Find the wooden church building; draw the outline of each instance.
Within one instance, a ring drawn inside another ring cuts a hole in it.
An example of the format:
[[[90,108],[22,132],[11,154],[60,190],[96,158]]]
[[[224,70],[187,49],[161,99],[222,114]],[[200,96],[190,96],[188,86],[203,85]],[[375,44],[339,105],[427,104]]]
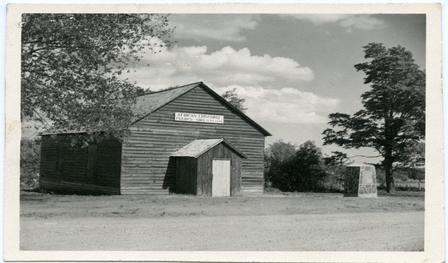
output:
[[[231,196],[263,193],[264,152],[265,138],[271,134],[204,84],[199,82],[138,97],[134,109],[135,115],[140,116],[130,127],[130,135],[124,137],[123,142],[116,140],[108,140],[82,147],[73,147],[66,143],[71,134],[42,134],[40,184],[42,189],[94,193],[129,194],[156,194],[179,193],[212,196]]]

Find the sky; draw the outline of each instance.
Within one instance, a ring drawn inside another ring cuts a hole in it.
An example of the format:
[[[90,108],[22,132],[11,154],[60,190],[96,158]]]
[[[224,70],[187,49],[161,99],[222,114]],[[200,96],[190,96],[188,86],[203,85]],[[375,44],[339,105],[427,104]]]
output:
[[[141,86],[156,91],[164,88],[201,81],[220,94],[235,88],[238,96],[245,99],[246,114],[274,135],[266,138],[266,147],[278,140],[289,142],[298,146],[308,140],[314,141],[327,154],[341,149],[335,146],[323,146],[322,133],[328,126],[328,114],[336,112],[352,114],[361,109],[361,94],[369,89],[368,85],[363,84],[364,73],[355,71],[354,64],[365,62],[363,47],[372,42],[382,43],[388,48],[400,45],[413,52],[415,62],[425,70],[425,60],[426,20],[425,15],[415,14],[358,15],[354,14],[304,15],[247,14],[173,14],[169,16],[170,25],[175,28],[171,38],[175,43],[169,48],[163,47],[157,54],[147,53],[139,63],[130,66],[137,71],[124,76]],[[345,150],[357,162],[376,162],[380,159],[362,158],[356,155],[374,156],[379,154],[369,149]]]

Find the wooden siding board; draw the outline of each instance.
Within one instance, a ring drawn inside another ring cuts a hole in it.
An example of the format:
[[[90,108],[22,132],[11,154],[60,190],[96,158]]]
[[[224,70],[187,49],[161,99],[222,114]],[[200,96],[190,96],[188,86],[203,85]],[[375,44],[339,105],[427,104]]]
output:
[[[103,186],[120,187],[121,155],[122,148],[120,142],[116,141],[105,141],[107,142],[100,143],[97,148],[97,158],[95,166],[95,176],[94,180],[95,184],[101,185]]]
[[[241,168],[242,170],[241,163],[241,158],[239,158],[236,156],[233,157],[231,161],[232,162],[231,165],[232,169],[231,174],[232,172],[231,183],[231,196],[236,196],[240,195],[241,183],[242,178],[241,177]]]
[[[42,136],[41,169],[41,176],[40,180],[42,188],[58,190],[64,189],[70,191],[75,191],[96,192],[119,193],[121,157],[121,144],[117,141],[104,141],[96,145],[91,145],[87,147],[76,146],[70,146],[70,137],[67,135],[62,135],[52,136],[47,135]]]
[[[196,189],[197,181],[197,162],[196,158],[186,157],[175,157],[176,163],[176,184],[175,189],[176,193],[191,194],[196,195],[197,191]]]
[[[225,138],[234,146],[244,153],[248,158],[241,161],[241,193],[245,186],[256,186],[263,191],[264,147],[265,139],[262,133],[237,115],[230,109],[225,106],[200,87],[196,87],[173,101],[160,108],[131,127],[131,135],[125,138],[123,145],[121,175],[121,187],[125,191],[137,175],[147,176],[156,173],[158,174],[157,185],[164,185],[162,191],[167,192],[175,177],[175,172],[163,171],[169,161],[170,154],[191,142],[197,139],[210,139]],[[174,112],[183,112],[220,115],[224,115],[224,124],[185,122],[174,122]],[[141,194],[147,194],[145,186],[150,184],[141,184]],[[249,178],[259,178],[259,181],[255,181]],[[203,181],[203,188],[209,182]],[[201,165],[198,159],[198,167]],[[200,184],[198,183],[198,194]]]
[[[239,163],[241,159],[233,152],[222,144],[221,144],[216,147],[210,150],[207,154],[207,158],[210,158],[212,164],[214,159],[223,159],[230,160],[232,168],[230,172],[231,172],[230,177],[231,175],[230,185],[231,189],[230,190],[230,195],[232,196],[237,195],[239,194],[239,190],[240,184],[239,182],[241,178],[241,172],[240,168]]]
[[[203,196],[212,196],[212,173],[211,175],[212,167],[212,160],[211,158],[207,158],[208,156],[207,155],[203,155],[198,158],[198,171],[197,169],[198,179],[202,182],[200,183],[201,187],[200,193],[201,191]]]

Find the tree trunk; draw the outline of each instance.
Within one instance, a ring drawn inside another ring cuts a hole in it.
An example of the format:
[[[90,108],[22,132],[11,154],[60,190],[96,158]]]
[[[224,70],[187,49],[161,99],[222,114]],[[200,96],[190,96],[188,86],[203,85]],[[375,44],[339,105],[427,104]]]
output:
[[[388,194],[393,188],[393,180],[392,169],[393,161],[392,152],[394,141],[395,136],[396,138],[396,133],[393,128],[393,126],[391,122],[393,119],[392,111],[386,111],[384,121],[384,135],[385,139],[384,150],[385,150],[384,155],[384,162],[386,185],[386,190]],[[391,102],[388,108],[393,104]]]
[[[386,189],[387,193],[390,193],[391,190],[393,190],[393,183],[392,166],[392,161],[388,158],[386,157],[384,161],[385,174],[386,184]]]

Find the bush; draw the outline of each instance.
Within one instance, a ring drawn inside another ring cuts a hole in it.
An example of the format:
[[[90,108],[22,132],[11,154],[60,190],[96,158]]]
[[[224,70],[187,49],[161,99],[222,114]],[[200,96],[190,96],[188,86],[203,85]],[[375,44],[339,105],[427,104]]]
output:
[[[282,140],[278,140],[271,144],[265,153],[264,164],[264,175],[265,187],[269,188],[273,185],[273,181],[278,181],[281,173],[281,167],[293,157],[296,151],[296,148],[294,144],[283,142]]]
[[[397,186],[396,185],[395,190],[400,191],[425,191],[425,189],[426,188],[422,187],[419,189],[418,187],[407,185],[403,185],[405,186]]]
[[[314,192],[325,191],[324,181],[327,175],[324,164],[323,163],[321,150],[312,141],[308,141],[298,147],[299,148],[292,157],[282,162],[276,167],[271,166],[271,169],[276,169],[271,173],[271,178],[272,186],[282,191],[294,191],[307,192],[309,191]]]
[[[21,140],[20,155],[20,189],[34,189],[39,187],[38,180],[39,180],[40,158],[40,149],[41,143],[40,138],[36,139],[25,139],[27,138]]]
[[[327,174],[325,179],[324,180],[323,184],[325,191],[330,192],[343,192],[344,190],[344,181],[346,170],[345,166],[333,165],[335,166],[327,166],[326,169]]]
[[[397,182],[404,182],[408,180],[409,178],[408,174],[407,169],[394,169],[393,172],[394,181]]]

